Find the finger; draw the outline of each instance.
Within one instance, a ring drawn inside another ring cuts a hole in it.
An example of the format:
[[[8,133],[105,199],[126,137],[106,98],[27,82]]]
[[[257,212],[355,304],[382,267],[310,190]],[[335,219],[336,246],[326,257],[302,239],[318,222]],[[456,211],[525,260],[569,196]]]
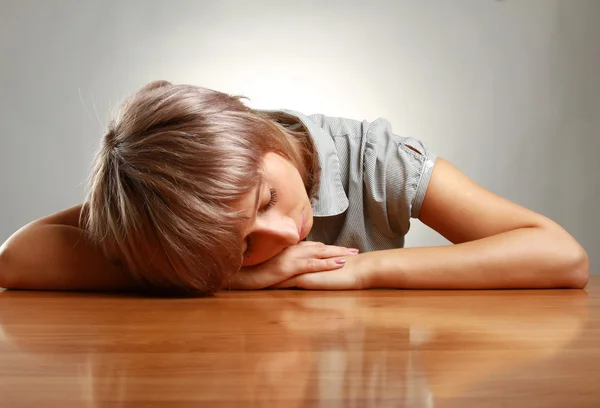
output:
[[[298,275],[271,287],[277,289],[291,288],[295,287],[310,290],[347,290],[355,289],[357,285],[353,275],[345,273],[341,270],[339,271],[329,271],[309,273]]]
[[[310,248],[311,253],[310,255],[316,258],[324,259],[328,258],[337,257],[342,257],[352,255],[359,253],[357,249],[338,246],[327,245],[322,247],[316,247]]]
[[[321,259],[315,258],[311,258],[300,260],[301,266],[298,270],[298,274],[314,272],[318,272],[339,269],[343,267],[345,263],[345,259],[338,257],[333,258]]]
[[[319,246],[323,247],[325,244],[321,242],[315,241],[300,241],[296,246],[302,247]]]

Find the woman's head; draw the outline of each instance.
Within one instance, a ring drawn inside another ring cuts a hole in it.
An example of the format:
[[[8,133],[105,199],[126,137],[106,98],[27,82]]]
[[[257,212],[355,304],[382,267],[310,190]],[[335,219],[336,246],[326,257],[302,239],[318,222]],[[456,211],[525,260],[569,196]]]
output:
[[[242,255],[249,243],[254,254],[248,257],[246,262],[273,255],[284,248],[255,252],[253,236],[257,236],[264,245],[281,245],[286,239],[262,239],[270,233],[259,221],[260,216],[267,213],[264,203],[258,211],[259,217],[254,218],[256,198],[263,200],[274,191],[276,196],[283,193],[276,190],[283,189],[308,200],[307,189],[312,190],[312,145],[309,139],[289,131],[267,116],[244,105],[238,97],[199,87],[156,82],[145,86],[124,103],[117,115],[110,123],[94,161],[87,200],[87,227],[92,237],[108,256],[118,259],[143,283],[152,288],[191,293],[213,293],[227,283],[227,276],[237,271],[244,260]],[[271,231],[271,237],[289,233],[289,217],[297,217],[296,208],[292,206],[269,220],[282,231]],[[281,177],[291,177],[288,185]]]

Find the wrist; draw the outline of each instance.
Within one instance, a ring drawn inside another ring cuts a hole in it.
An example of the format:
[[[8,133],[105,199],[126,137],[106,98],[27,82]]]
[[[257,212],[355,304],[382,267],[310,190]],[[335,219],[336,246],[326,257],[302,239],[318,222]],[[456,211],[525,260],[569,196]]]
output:
[[[372,252],[368,252],[357,255],[360,259],[359,266],[362,277],[363,289],[372,289],[381,288],[380,275],[381,266],[380,251],[376,251]]]
[[[364,276],[365,288],[369,288],[373,289],[378,288],[395,288],[399,289],[403,287],[402,283],[403,281],[401,266],[400,268],[401,263],[397,257],[401,253],[402,249],[394,249],[392,250],[384,250],[365,253],[365,258],[363,263],[364,267]]]

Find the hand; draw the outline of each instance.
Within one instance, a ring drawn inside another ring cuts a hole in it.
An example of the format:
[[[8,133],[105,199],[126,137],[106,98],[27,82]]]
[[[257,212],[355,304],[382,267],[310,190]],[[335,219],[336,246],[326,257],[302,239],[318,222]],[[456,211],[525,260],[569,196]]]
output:
[[[303,241],[295,245],[286,248],[274,257],[260,264],[248,267],[243,267],[232,277],[229,288],[253,290],[267,288],[285,281],[298,275],[309,273],[329,273],[344,267],[347,259],[356,255],[356,250],[344,247],[326,245],[319,242]]]
[[[371,287],[368,263],[366,253],[345,258],[346,262],[343,268],[329,271],[312,272],[297,275],[290,278],[285,281],[272,286],[272,288],[293,288],[293,287],[312,290],[355,290],[366,289]]]

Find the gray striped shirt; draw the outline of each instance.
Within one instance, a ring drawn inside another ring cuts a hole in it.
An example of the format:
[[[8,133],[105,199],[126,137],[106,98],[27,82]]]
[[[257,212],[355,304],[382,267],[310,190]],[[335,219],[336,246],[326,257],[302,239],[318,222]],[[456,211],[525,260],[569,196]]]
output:
[[[421,142],[412,138],[398,136],[393,133],[389,122],[381,118],[371,122],[324,116],[320,114],[307,116],[297,112],[286,110],[279,112],[299,119],[313,139],[317,149],[321,171],[321,179],[317,197],[312,200],[314,223],[307,240],[323,242],[327,244],[358,248],[363,252],[404,247],[404,238],[410,227],[410,218],[418,217],[436,158]]]

